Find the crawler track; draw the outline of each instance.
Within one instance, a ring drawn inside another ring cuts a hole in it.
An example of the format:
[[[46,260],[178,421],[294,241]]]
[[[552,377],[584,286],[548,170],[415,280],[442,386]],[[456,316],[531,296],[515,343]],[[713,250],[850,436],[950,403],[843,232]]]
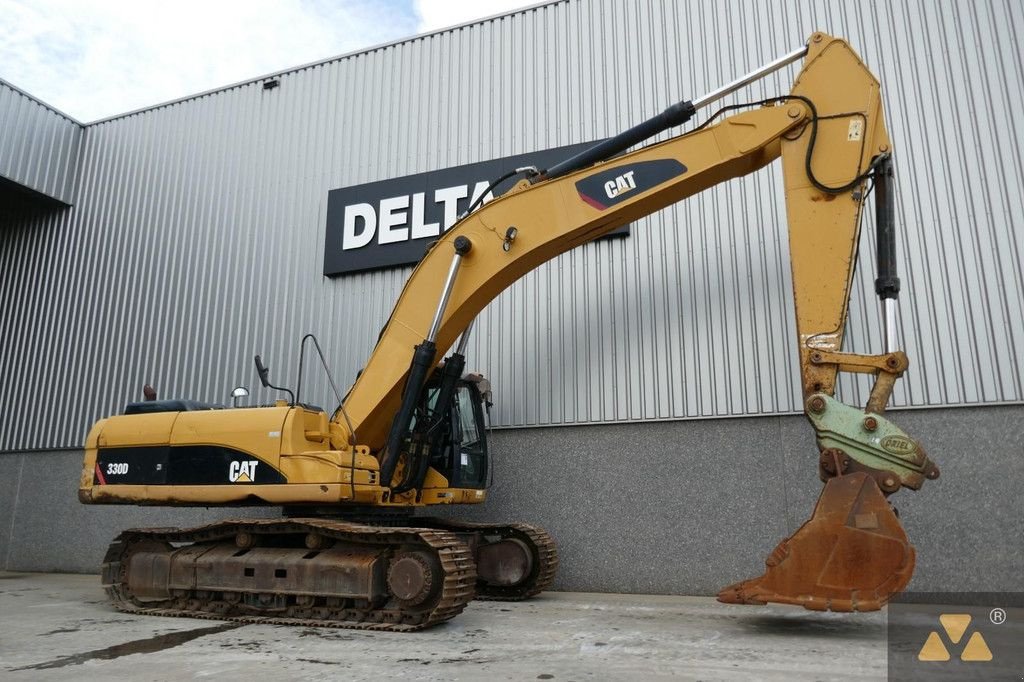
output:
[[[410,631],[424,629],[453,618],[474,598],[476,578],[475,565],[469,548],[453,533],[435,529],[368,526],[327,519],[272,519],[268,520],[230,520],[190,529],[136,529],[125,531],[110,545],[103,564],[103,584],[114,606],[123,612],[167,616],[182,616],[250,623],[265,623],[377,630]],[[239,591],[173,590],[169,599],[142,601],[131,593],[127,572],[134,551],[152,551],[155,546],[197,545],[213,547],[232,545],[241,532],[268,542],[290,536],[314,533],[331,541],[366,547],[373,551],[388,551],[411,547],[436,559],[439,576],[432,584],[430,596],[416,606],[405,605],[393,595],[372,602],[368,600],[310,597],[301,605],[293,600],[285,605],[269,609],[255,607],[239,599]]]
[[[482,581],[477,580],[476,599],[502,601],[519,601],[528,599],[550,588],[556,575],[559,563],[557,546],[552,537],[540,527],[524,523],[498,524],[476,523],[429,517],[415,517],[412,522],[429,528],[458,533],[472,533],[486,536],[517,539],[529,546],[533,555],[533,568],[528,578],[518,585],[510,586],[489,585]]]

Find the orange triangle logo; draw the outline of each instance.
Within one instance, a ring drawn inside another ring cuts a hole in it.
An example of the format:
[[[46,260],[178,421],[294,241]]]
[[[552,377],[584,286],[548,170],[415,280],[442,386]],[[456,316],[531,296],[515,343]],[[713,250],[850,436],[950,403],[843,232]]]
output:
[[[968,614],[942,614],[939,618],[942,625],[949,638],[953,644],[959,643],[971,621],[971,616]]]
[[[942,642],[938,632],[932,631],[929,635],[918,655],[918,660],[923,661],[947,661],[951,659],[948,651]]]
[[[235,481],[236,483],[239,482],[252,482],[251,478],[247,475],[249,474],[241,473]]]
[[[993,660],[993,655],[984,638],[980,632],[974,631],[960,654],[960,660],[967,662],[984,662]],[[931,631],[918,654],[918,661],[949,661],[951,656],[938,631]],[[942,614],[939,618],[942,627],[952,644],[958,644],[966,632],[971,622],[971,616],[967,614]]]
[[[969,639],[960,657],[962,661],[990,661],[994,658],[992,653],[980,632],[974,632]]]

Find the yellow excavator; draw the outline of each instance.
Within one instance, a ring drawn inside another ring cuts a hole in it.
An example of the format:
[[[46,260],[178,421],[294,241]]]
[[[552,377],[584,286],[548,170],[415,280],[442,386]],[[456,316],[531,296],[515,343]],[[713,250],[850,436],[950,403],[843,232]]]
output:
[[[262,383],[289,396],[267,407],[225,408],[183,400],[146,400],[96,423],[87,436],[79,496],[84,504],[283,506],[280,517],[225,520],[197,528],[127,529],[112,542],[102,565],[102,582],[115,607],[128,612],[404,631],[423,629],[456,616],[472,598],[520,600],[550,587],[559,563],[555,543],[545,531],[530,524],[476,524],[413,515],[420,506],[484,503],[489,473],[484,411],[490,393],[484,378],[465,374],[465,350],[474,320],[497,295],[530,270],[581,244],[720,183],[753,172],[782,157],[804,406],[817,437],[819,474],[825,485],[811,519],[770,553],[764,575],[724,588],[718,598],[728,603],[788,603],[816,610],[865,611],[878,609],[910,581],[916,555],[886,497],[904,487],[916,489],[939,473],[920,445],[883,415],[895,382],[909,365],[896,343],[893,152],[884,122],[879,82],[845,41],[815,32],[806,45],[703,97],[674,104],[659,115],[548,169],[522,168],[505,177],[520,178],[508,192],[485,203],[476,202],[428,251],[410,276],[367,364],[344,399],[331,379],[340,406],[331,414],[301,402],[301,390],[274,386],[259,355],[255,364]],[[884,353],[858,355],[842,348],[863,207],[869,190],[875,193],[878,269],[875,287],[883,306]],[[765,75],[804,59],[791,93],[748,104],[724,107],[688,133],[626,153],[641,142],[690,120],[698,111]],[[869,373],[876,378],[865,409],[842,404],[833,397],[838,372]],[[299,382],[309,339],[328,370],[316,339],[307,335],[301,346]]]

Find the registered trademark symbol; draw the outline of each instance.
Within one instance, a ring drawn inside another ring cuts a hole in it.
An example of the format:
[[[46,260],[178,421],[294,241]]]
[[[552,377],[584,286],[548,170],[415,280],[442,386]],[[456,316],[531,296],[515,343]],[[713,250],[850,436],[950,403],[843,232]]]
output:
[[[1001,608],[993,608],[990,613],[990,619],[993,624],[998,625],[1004,623],[1006,619],[1006,612]]]

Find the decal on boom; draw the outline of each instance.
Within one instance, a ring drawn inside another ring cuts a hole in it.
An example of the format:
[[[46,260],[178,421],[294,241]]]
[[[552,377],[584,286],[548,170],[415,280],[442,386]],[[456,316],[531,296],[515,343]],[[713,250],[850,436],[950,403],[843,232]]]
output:
[[[633,163],[597,172],[576,182],[576,188],[582,200],[598,210],[604,210],[664,183],[687,172],[687,167],[675,159],[659,159]]]

